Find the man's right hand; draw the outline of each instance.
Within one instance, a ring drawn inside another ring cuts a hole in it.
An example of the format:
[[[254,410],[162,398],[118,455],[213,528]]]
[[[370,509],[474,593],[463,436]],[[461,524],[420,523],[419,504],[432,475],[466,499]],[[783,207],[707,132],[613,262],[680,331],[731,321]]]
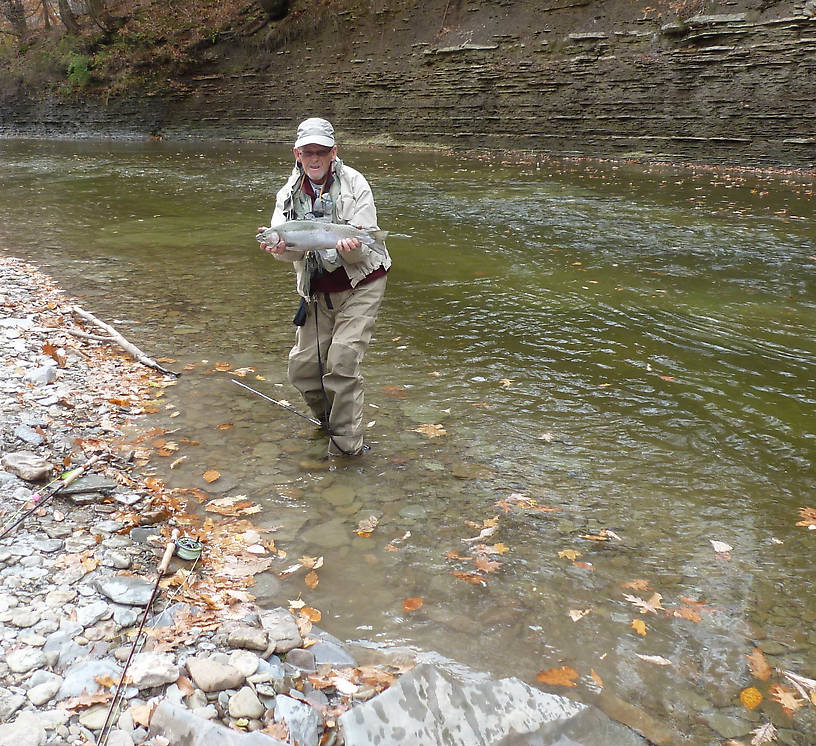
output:
[[[260,246],[261,250],[271,254],[283,254],[286,250],[286,245],[284,240],[280,238],[279,242],[273,245],[261,241]],[[260,233],[266,231],[267,227],[259,227],[257,232]]]

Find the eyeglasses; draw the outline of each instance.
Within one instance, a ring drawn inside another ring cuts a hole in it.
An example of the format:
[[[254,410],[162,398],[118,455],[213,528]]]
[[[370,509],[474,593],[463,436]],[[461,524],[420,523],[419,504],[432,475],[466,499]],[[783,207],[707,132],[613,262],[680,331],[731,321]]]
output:
[[[299,156],[308,158],[317,157],[324,158],[329,156],[332,152],[333,148],[322,148],[320,149],[311,149],[307,150],[303,149],[299,149]]]

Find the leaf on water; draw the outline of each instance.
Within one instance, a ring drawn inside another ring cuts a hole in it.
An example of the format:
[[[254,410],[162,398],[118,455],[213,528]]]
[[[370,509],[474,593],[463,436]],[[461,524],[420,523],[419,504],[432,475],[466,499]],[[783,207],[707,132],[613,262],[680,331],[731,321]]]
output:
[[[469,573],[461,571],[454,571],[450,573],[459,579],[475,585],[481,585],[486,587],[487,583],[487,578],[476,573]]]
[[[761,746],[776,740],[777,731],[772,723],[768,722],[751,731],[754,736],[751,741],[751,746]]]
[[[576,609],[572,609],[569,611],[569,615],[572,621],[576,622],[584,617],[590,613],[591,609],[587,608],[582,610]]]
[[[635,630],[640,636],[646,636],[647,632],[647,626],[643,620],[636,619],[631,622],[631,628]]]
[[[217,430],[221,431],[225,431],[233,429],[235,427],[234,423],[222,423],[218,425],[217,426]]]
[[[566,549],[558,552],[558,557],[561,558],[567,559],[570,561],[574,561],[582,556],[583,556],[581,552],[573,549]]]
[[[187,460],[188,456],[181,456],[173,461],[170,465],[170,469],[172,470],[174,469],[182,463]]]
[[[750,711],[755,709],[762,701],[763,697],[759,690],[754,687],[749,687],[742,690],[739,696],[741,702],[746,709]]]
[[[507,388],[511,386],[512,382],[510,379],[506,378],[502,378],[499,382],[502,387]]]
[[[474,561],[474,566],[480,571],[489,573],[494,571],[501,567],[501,563],[494,560],[490,560],[485,556],[477,556]]]
[[[644,655],[640,654],[635,654],[640,658],[645,661],[652,663],[656,665],[665,666],[671,666],[672,662],[661,656]]]
[[[600,688],[604,688],[604,683],[602,679],[598,673],[593,669],[591,669],[590,674],[591,677]]]
[[[226,516],[251,515],[261,512],[260,506],[247,499],[245,495],[235,495],[211,500],[205,507],[206,511],[220,514]]]
[[[217,362],[214,367],[215,370],[221,372],[226,372],[232,369],[232,364],[225,362]]]
[[[797,698],[795,692],[778,683],[771,686],[769,693],[772,699],[781,705],[788,716],[792,716],[805,702],[805,700]]]
[[[628,594],[624,594],[624,598],[631,603],[640,608],[640,613],[643,614],[650,612],[656,614],[658,609],[663,609],[661,603],[662,595],[658,593],[654,593],[647,602],[639,597],[633,596]]]
[[[378,525],[379,520],[376,516],[372,515],[367,518],[361,520],[358,524],[356,531],[360,536],[370,536]]]
[[[423,599],[420,597],[414,597],[403,600],[403,612],[411,612],[419,610],[423,605]]]
[[[761,681],[768,681],[771,675],[772,671],[763,653],[759,648],[755,648],[751,654],[747,654],[746,657],[748,659],[751,672],[753,676]]]
[[[318,557],[312,557],[304,555],[298,560],[301,566],[307,569],[314,570],[320,569],[323,565],[324,559],[322,555]],[[298,566],[294,566],[296,570]]]
[[[728,544],[727,543],[715,540],[709,540],[716,553],[721,554],[726,554],[732,551],[733,547]]]
[[[221,477],[220,473],[216,470],[207,470],[203,475],[204,480],[209,484],[215,481]]]
[[[313,590],[316,588],[319,583],[319,578],[317,573],[313,569],[305,576],[304,581],[307,586],[308,587]]]
[[[464,539],[462,539],[462,542],[467,543],[478,541],[490,537],[497,530],[498,526],[496,525],[491,525],[481,531],[478,536]]]
[[[425,424],[414,429],[411,431],[426,435],[429,438],[433,438],[440,437],[447,434],[447,432],[441,424]]]
[[[684,606],[673,611],[673,616],[686,619],[690,621],[699,622],[701,621],[701,616],[698,611],[688,606]]]
[[[576,687],[575,681],[579,678],[578,672],[569,666],[564,666],[560,668],[554,668],[540,671],[536,677],[536,681],[550,685],[557,686]]]
[[[246,367],[238,368],[232,371],[232,374],[240,377],[244,377],[250,373],[256,371],[256,367],[252,366]]]
[[[651,590],[650,585],[648,581],[644,579],[634,579],[634,580],[621,584],[621,587],[634,590],[641,591]]]
[[[797,526],[803,526],[808,528],[808,530],[816,530],[816,509],[809,507],[800,507],[799,513],[802,520],[794,524]]]
[[[300,615],[304,617],[311,622],[316,623],[320,621],[322,617],[322,613],[318,610],[311,607],[305,606],[299,610]]]

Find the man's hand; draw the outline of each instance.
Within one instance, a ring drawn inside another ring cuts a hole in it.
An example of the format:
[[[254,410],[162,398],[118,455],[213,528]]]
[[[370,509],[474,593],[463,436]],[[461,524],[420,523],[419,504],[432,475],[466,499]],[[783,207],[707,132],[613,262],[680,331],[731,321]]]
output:
[[[360,240],[356,238],[349,238],[345,239],[342,239],[337,242],[336,249],[342,253],[348,253],[360,248],[362,244]]]
[[[261,250],[271,254],[283,254],[286,250],[285,240],[281,239],[276,244],[272,245],[265,242],[261,242],[260,245]],[[265,227],[259,227],[257,231],[260,234],[268,229]]]

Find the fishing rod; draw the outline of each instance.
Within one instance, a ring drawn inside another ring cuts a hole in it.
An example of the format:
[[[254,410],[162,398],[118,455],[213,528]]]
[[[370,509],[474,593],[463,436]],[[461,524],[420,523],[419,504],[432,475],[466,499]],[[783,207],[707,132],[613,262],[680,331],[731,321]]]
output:
[[[60,482],[50,493],[44,496],[39,491],[32,496],[34,502],[34,506],[27,510],[18,518],[5,527],[0,534],[0,539],[4,538],[15,528],[34,512],[41,508],[62,490],[76,480],[102,457],[99,455],[93,455],[86,463],[67,472],[57,479],[49,483],[49,485],[55,482]]]
[[[282,408],[287,410],[321,428],[322,423],[315,418],[303,414],[287,404],[270,397],[255,389],[242,383],[239,381],[233,378],[232,382],[270,402]]]
[[[150,609],[159,589],[159,584],[169,565],[170,560],[176,549],[176,542],[179,536],[179,529],[174,529],[157,569],[157,577],[150,598],[147,603],[136,635],[128,657],[125,664],[103,726],[98,743],[102,746],[106,746],[113,722],[112,716],[120,701],[128,668],[134,655],[143,631]]]

